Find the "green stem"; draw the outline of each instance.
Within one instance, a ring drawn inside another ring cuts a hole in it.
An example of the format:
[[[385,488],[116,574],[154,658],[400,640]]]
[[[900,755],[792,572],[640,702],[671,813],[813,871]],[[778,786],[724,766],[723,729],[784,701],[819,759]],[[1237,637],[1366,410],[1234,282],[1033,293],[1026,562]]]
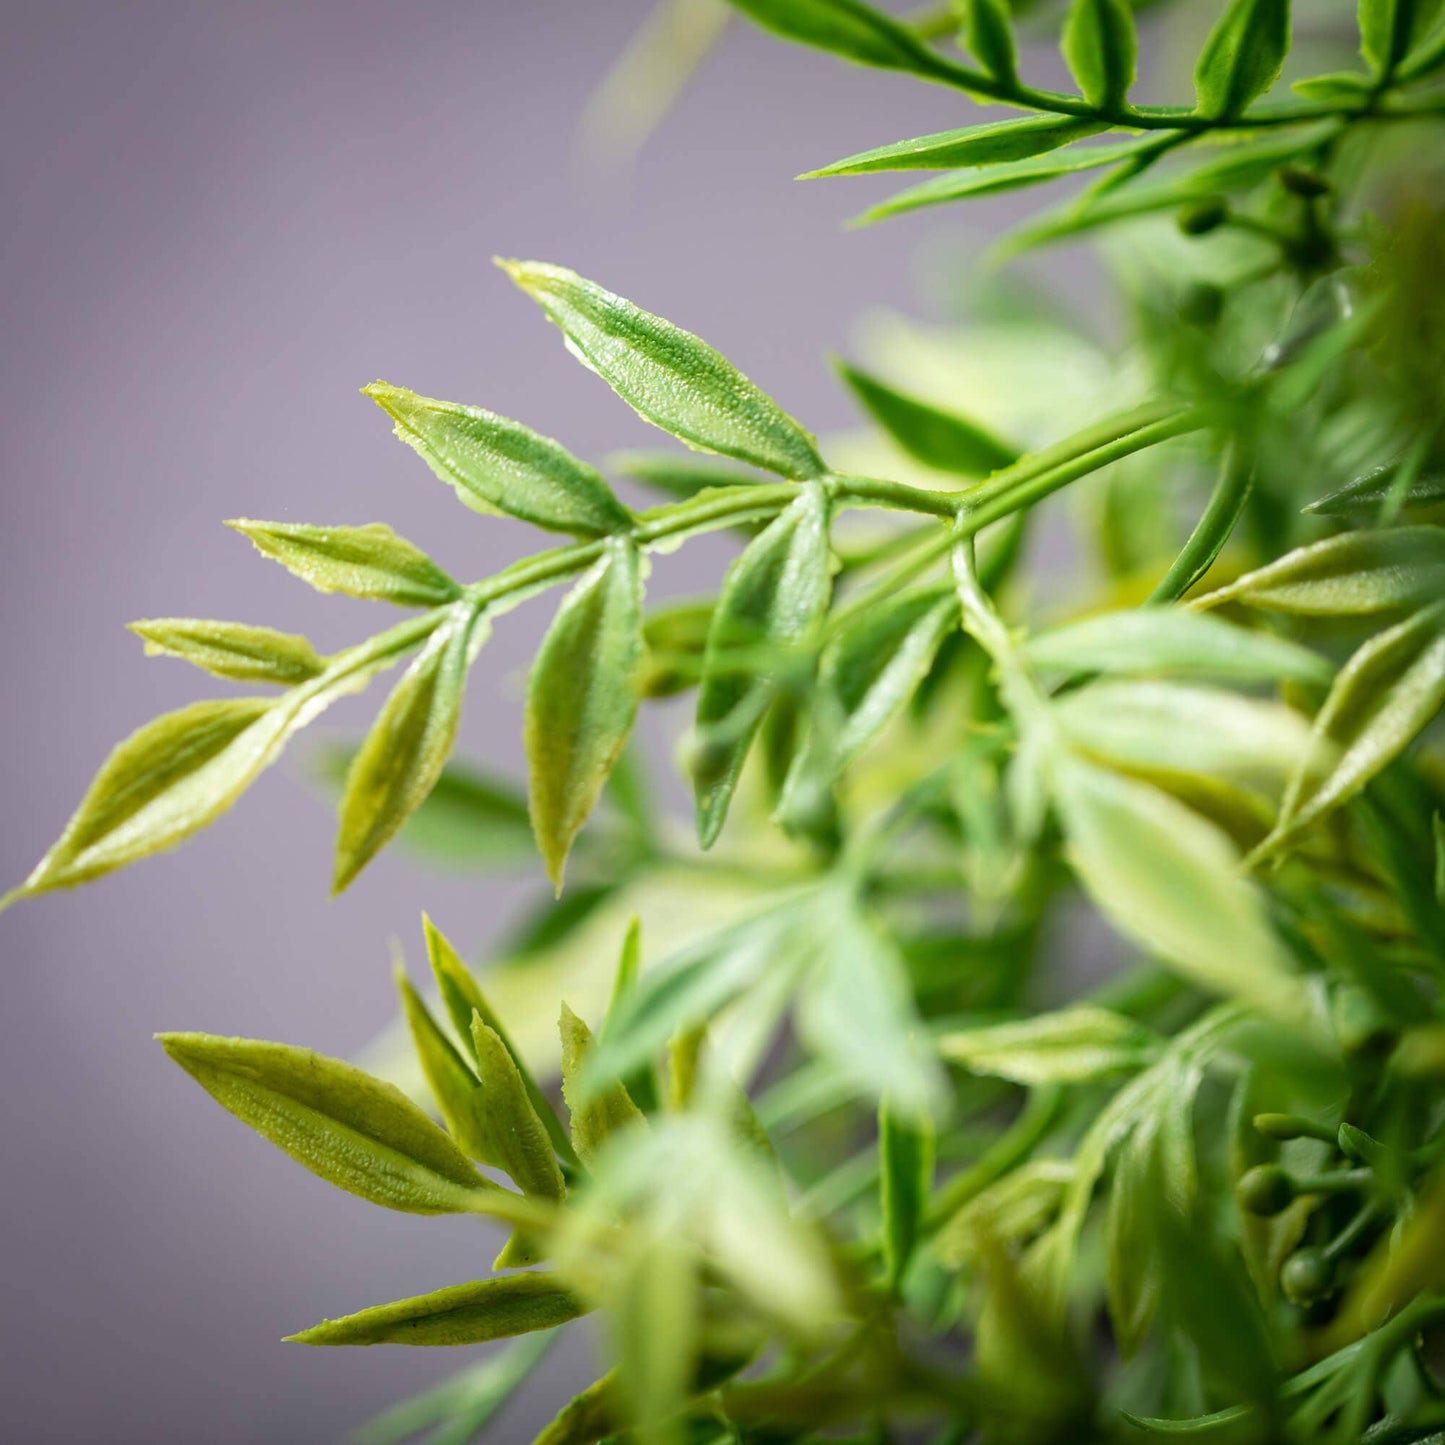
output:
[[[1223,461],[1219,477],[1203,515],[1173,563],[1148,598],[1150,605],[1172,602],[1184,596],[1210,569],[1237,524],[1252,490],[1254,471],[1252,455],[1236,444],[1231,446]]]

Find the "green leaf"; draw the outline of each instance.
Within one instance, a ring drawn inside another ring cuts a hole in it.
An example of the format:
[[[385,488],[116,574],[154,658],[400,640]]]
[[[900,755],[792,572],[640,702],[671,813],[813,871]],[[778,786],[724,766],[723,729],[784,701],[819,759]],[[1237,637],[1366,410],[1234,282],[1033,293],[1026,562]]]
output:
[[[1125,0],[1073,0],[1062,34],[1063,55],[1086,100],[1101,111],[1114,112],[1123,106],[1136,77],[1138,44],[1132,8]]]
[[[756,485],[765,479],[756,472],[684,453],[633,450],[614,454],[608,458],[608,464],[613,470],[655,489],[676,500],[690,500],[705,490],[743,485]]]
[[[1249,1002],[1262,1011],[1295,1023],[1308,1016],[1305,992],[1295,976],[1292,958],[1271,929],[1260,891],[1240,874],[1238,851],[1221,830],[1158,789],[1063,755],[1054,760],[1055,794],[1071,862],[1089,896],[1115,928],[1204,989]]]
[[[642,583],[638,550],[628,541],[612,542],[601,560],[581,579],[562,604],[536,658],[528,683],[525,734],[530,783],[530,811],[537,842],[552,882],[560,894],[567,855],[626,742],[636,715],[639,671],[644,651],[641,614]]]
[[[389,1208],[423,1214],[472,1212],[510,1217],[512,1195],[498,1189],[477,1172],[451,1139],[397,1089],[342,1061],[281,1044],[192,1033],[157,1034],[166,1053],[224,1107],[310,1171],[342,1189]]]
[[[143,620],[130,624],[128,629],[144,640],[146,656],[169,656],[185,660],[217,676],[233,680],[271,682],[290,685],[306,681],[321,673],[325,666],[306,637],[243,624],[192,619],[167,618]]]
[[[1250,631],[1210,616],[1170,606],[1099,614],[1049,630],[1027,639],[1020,651],[1035,669],[1081,672],[1183,674],[1246,682],[1327,682],[1332,674],[1329,662],[1318,654],[1269,633]]]
[[[321,592],[338,592],[362,599],[387,601],[398,605],[429,607],[445,604],[460,596],[461,588],[424,553],[380,522],[357,527],[326,527],[235,519],[226,524],[248,538],[258,550]]]
[[[719,453],[794,479],[814,478],[825,472],[812,438],[716,350],[697,337],[564,268],[540,263],[498,260],[517,285],[541,305],[548,316],[563,332],[570,350],[601,377],[644,418],[699,450]]]
[[[1017,47],[1014,37],[1011,12],[1006,0],[965,0],[962,6],[963,42],[985,72],[1005,84],[1018,85]]]
[[[1441,0],[1358,0],[1358,17],[1362,55],[1378,76],[1389,76],[1429,32],[1442,11]]]
[[[974,1072],[1026,1084],[1046,1084],[1083,1082],[1142,1067],[1151,1060],[1156,1042],[1146,1029],[1124,1016],[1092,1005],[1078,1005],[1019,1021],[943,1034],[935,1042],[941,1056]]]
[[[910,139],[851,155],[827,166],[803,174],[799,180],[901,170],[976,167],[1012,162],[1045,153],[1108,128],[1104,123],[1067,117],[1032,116],[1023,118],[954,129]]]
[[[449,1346],[482,1343],[559,1326],[581,1316],[587,1309],[551,1274],[532,1272],[501,1278],[479,1280],[365,1310],[321,1324],[287,1337],[287,1341],[317,1346],[396,1344],[419,1346]]]
[[[1123,1357],[1134,1357],[1159,1305],[1159,1278],[1156,1257],[1155,1219],[1161,1183],[1156,1164],[1157,1123],[1148,1119],[1133,1129],[1117,1153],[1105,1222],[1106,1290],[1110,1320]]]
[[[710,630],[696,716],[699,735],[707,741],[709,729],[726,732],[704,768],[694,771],[699,840],[706,849],[715,841],[722,828],[747,752],[760,724],[776,669],[756,653],[774,651],[781,657],[788,649],[808,642],[827,608],[831,587],[827,500],[820,489],[809,487],[733,562],[723,583]],[[746,662],[729,654],[747,648]]]
[[[1360,102],[1370,95],[1374,82],[1370,76],[1356,72],[1334,72],[1321,75],[1303,78],[1291,83],[1291,89],[1303,99],[1332,105],[1342,103],[1348,104]]]
[[[477,407],[439,401],[378,381],[362,390],[394,419],[396,435],[416,451],[438,477],[452,486],[463,503],[479,512],[510,516],[544,529],[579,536],[600,536],[627,529],[632,519],[599,473],[557,444],[520,424]]]
[[[1199,113],[1209,118],[1235,116],[1271,87],[1278,77],[1290,47],[1290,0],[1232,0],[1211,32],[1197,62],[1194,77]]]
[[[643,1123],[643,1116],[622,1082],[615,1082],[605,1089],[584,1091],[581,1086],[582,1065],[594,1048],[593,1036],[585,1023],[564,1003],[560,1018],[563,1094],[570,1110],[573,1145],[579,1158],[590,1168],[606,1141],[620,1131]]]
[[[1373,522],[1391,502],[1403,513],[1415,512],[1438,514],[1445,506],[1445,472],[1415,472],[1403,496],[1396,496],[1396,481],[1400,471],[1399,463],[1390,463],[1368,471],[1341,488],[1307,505],[1303,510],[1312,514],[1344,518],[1353,522]]]
[[[1347,533],[1299,548],[1196,600],[1192,605],[1203,609],[1232,601],[1263,609],[1310,615],[1367,615],[1410,608],[1432,601],[1445,589],[1445,527],[1417,526],[1375,531]]]
[[[858,0],[727,0],[730,4],[766,29],[787,38],[865,65],[907,71],[933,79],[948,79],[951,69],[905,26]]]
[[[612,1432],[616,1425],[616,1371],[608,1373],[570,1401],[536,1438],[532,1445],[596,1445]]]
[[[838,362],[837,371],[875,421],[910,455],[923,463],[943,471],[969,477],[982,477],[1011,464],[1019,456],[1017,449],[993,435],[988,429],[955,413],[947,412],[907,395],[846,362]]]
[[[898,1289],[920,1239],[932,1185],[936,1135],[930,1118],[898,1118],[885,1100],[878,1111],[880,1178],[880,1203],[882,1211],[885,1276],[890,1288]]]
[[[608,1288],[608,1321],[617,1371],[618,1395],[637,1445],[680,1445],[685,1438],[682,1415],[694,1376],[698,1328],[699,1287],[696,1253],[666,1235],[636,1244]]]
[[[1062,151],[1013,162],[949,172],[901,192],[859,215],[854,224],[865,225],[922,208],[975,196],[991,194],[1046,182],[1071,174],[1128,161],[1154,141],[1148,137],[1113,145],[1073,145]]]
[[[545,1123],[532,1101],[512,1052],[496,1031],[487,1025],[479,1012],[474,1012],[469,1029],[485,1094],[491,1133],[501,1158],[501,1165],[526,1195],[558,1202],[565,1196],[565,1185]]]
[[[341,892],[429,796],[454,746],[469,665],[491,628],[487,621],[470,608],[460,611],[436,630],[396,685],[350,765],[342,798],[333,879],[333,895]]]
[[[1260,848],[1265,855],[1356,795],[1413,741],[1445,703],[1445,602],[1438,602],[1368,640],[1342,668],[1315,720],[1311,747],[1305,750],[1288,787],[1274,834]]]

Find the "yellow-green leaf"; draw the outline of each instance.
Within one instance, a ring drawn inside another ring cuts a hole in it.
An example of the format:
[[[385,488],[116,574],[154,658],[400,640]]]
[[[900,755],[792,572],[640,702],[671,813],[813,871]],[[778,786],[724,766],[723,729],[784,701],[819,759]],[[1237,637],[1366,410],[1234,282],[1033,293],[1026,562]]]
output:
[[[974,1072],[1030,1085],[1081,1082],[1142,1067],[1150,1061],[1155,1041],[1139,1024],[1114,1012],[1091,1005],[1078,1005],[1015,1022],[946,1033],[937,1039],[939,1055]]]
[[[582,1068],[593,1046],[593,1036],[585,1023],[564,1002],[560,1017],[563,1093],[571,1114],[571,1130],[574,1147],[583,1164],[592,1165],[603,1145],[616,1133],[644,1122],[643,1116],[622,1082],[614,1082],[604,1088],[583,1090],[580,1084]]]
[[[476,1052],[492,1133],[505,1170],[525,1194],[548,1200],[561,1200],[565,1194],[565,1184],[545,1124],[532,1103],[512,1053],[479,1013],[473,1015],[470,1032]]]
[[[129,629],[144,641],[146,656],[167,656],[183,659],[219,677],[235,680],[269,682],[291,685],[306,681],[322,672],[325,665],[306,637],[243,624],[195,619],[165,618],[144,620],[129,624]]]

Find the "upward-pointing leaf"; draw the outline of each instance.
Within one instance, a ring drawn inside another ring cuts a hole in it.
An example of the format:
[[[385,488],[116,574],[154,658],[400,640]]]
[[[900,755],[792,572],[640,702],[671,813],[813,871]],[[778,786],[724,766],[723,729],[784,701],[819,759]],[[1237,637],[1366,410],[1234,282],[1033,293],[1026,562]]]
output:
[[[989,75],[1004,83],[1016,83],[1018,77],[1016,44],[1013,32],[1011,12],[1005,0],[965,0],[963,7],[963,39],[969,51]]]
[[[324,664],[305,637],[242,624],[191,619],[168,618],[143,620],[128,625],[130,630],[143,639],[147,656],[168,656],[183,659],[217,676],[235,680],[295,684],[309,680],[324,670]]]
[[[565,599],[536,659],[529,681],[525,725],[533,828],[549,874],[559,893],[568,850],[592,808],[630,733],[637,707],[637,674],[644,651],[641,616],[642,584],[638,551],[630,543],[617,541]]]
[[[908,71],[936,79],[947,75],[947,66],[905,26],[858,0],[729,0],[733,7],[775,33],[862,64]]]
[[[1290,47],[1290,0],[1232,0],[1211,32],[1195,68],[1194,76],[1199,113],[1210,118],[1235,116],[1271,87],[1278,77]]]
[[[453,748],[469,663],[476,647],[483,641],[490,626],[471,609],[464,609],[433,633],[426,646],[403,674],[351,763],[342,800],[332,892],[341,892],[428,796]]]
[[[1358,20],[1361,37],[1361,53],[1378,75],[1388,75],[1427,34],[1442,10],[1441,0],[1358,0]]]
[[[930,134],[861,152],[801,176],[800,180],[909,169],[939,169],[986,166],[1014,161],[1045,153],[1106,128],[1103,123],[1066,117],[1034,116]]]
[[[564,1002],[560,1018],[563,1090],[570,1111],[573,1144],[582,1163],[591,1166],[605,1143],[612,1135],[643,1123],[643,1116],[622,1082],[618,1081],[600,1090],[584,1091],[580,1083],[583,1065],[594,1047],[594,1039],[586,1024]]]
[[[1074,0],[1063,31],[1062,48],[1064,56],[1086,99],[1101,110],[1112,112],[1122,106],[1136,77],[1137,39],[1132,9],[1126,0]]]
[[[626,528],[631,518],[599,473],[553,441],[520,424],[480,408],[439,401],[378,381],[363,390],[394,419],[396,435],[413,448],[439,478],[449,483],[467,506],[482,512],[508,515],[548,530],[584,536],[600,536]]]
[[[470,1031],[487,1104],[490,1125],[503,1166],[525,1194],[549,1200],[562,1200],[566,1187],[543,1120],[532,1103],[514,1057],[499,1035],[474,1013]]]
[[[722,454],[795,479],[817,477],[825,470],[810,436],[716,350],[695,336],[562,267],[532,262],[498,261],[519,287],[535,299],[565,335],[569,349],[646,419],[697,449]]]

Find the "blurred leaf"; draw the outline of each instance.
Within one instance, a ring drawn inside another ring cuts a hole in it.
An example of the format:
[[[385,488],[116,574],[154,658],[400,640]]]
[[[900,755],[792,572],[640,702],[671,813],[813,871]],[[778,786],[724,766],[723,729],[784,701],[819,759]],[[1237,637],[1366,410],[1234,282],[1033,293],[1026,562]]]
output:
[[[963,21],[962,41],[986,73],[1007,84],[1016,85],[1018,80],[1017,51],[1013,32],[1012,13],[1006,0],[963,0],[959,7]]]
[[[613,454],[607,460],[611,468],[676,500],[689,500],[705,490],[743,485],[754,485],[765,479],[756,472],[686,453],[635,450]]]
[[[258,550],[318,590],[408,606],[431,607],[451,602],[460,595],[460,587],[425,554],[382,522],[356,527],[326,527],[235,519],[226,524],[248,538]]]
[[[1278,77],[1290,47],[1290,0],[1232,0],[1211,32],[1196,65],[1194,75],[1199,113],[1210,118],[1235,116],[1271,87]]]
[[[630,734],[637,707],[637,674],[643,655],[640,558],[634,545],[621,541],[611,544],[606,554],[577,584],[561,606],[534,662],[528,685],[525,731],[530,783],[530,810],[537,841],[553,884],[560,894],[566,857]]]
[[[822,178],[888,171],[986,166],[1015,161],[1042,154],[1108,128],[1103,122],[1056,116],[1033,116],[955,129],[897,142],[861,152],[805,174],[800,179]],[[977,0],[986,9],[997,0]]]
[[[509,516],[545,529],[580,536],[600,536],[627,529],[631,519],[600,474],[554,442],[513,421],[476,407],[440,401],[377,381],[363,391],[394,419],[396,435],[414,449],[438,477],[453,487],[462,503],[479,512]]]
[[[166,618],[144,620],[129,624],[129,629],[144,641],[146,656],[169,656],[183,659],[217,676],[234,680],[270,682],[289,685],[307,681],[324,670],[324,664],[305,637],[242,624],[191,619]]]
[[[1011,1023],[946,1033],[934,1041],[941,1056],[974,1072],[1027,1084],[1076,1083],[1138,1068],[1150,1062],[1157,1041],[1135,1021],[1092,1005],[1078,1005]]]
[[[1110,1320],[1122,1355],[1128,1359],[1138,1351],[1159,1303],[1159,1280],[1155,1215],[1162,1205],[1156,1159],[1157,1129],[1151,1124],[1143,1124],[1133,1130],[1118,1151],[1105,1219],[1106,1291]]]
[[[618,1081],[601,1090],[584,1091],[580,1086],[583,1063],[594,1048],[594,1039],[586,1024],[564,1003],[560,1017],[563,1093],[570,1111],[573,1145],[580,1160],[590,1168],[607,1139],[620,1131],[643,1123],[643,1116],[622,1082]]]
[[[564,268],[533,262],[499,261],[510,277],[539,304],[563,332],[573,353],[600,376],[641,416],[699,450],[719,453],[795,479],[818,477],[825,470],[810,436],[712,347],[696,337]]]
[[[319,1346],[398,1344],[418,1346],[449,1346],[475,1344],[556,1327],[580,1316],[586,1310],[553,1275],[533,1272],[449,1287],[325,1322],[286,1338],[290,1342]]]
[[[608,1311],[619,1396],[639,1445],[675,1445],[684,1439],[682,1415],[694,1378],[698,1328],[698,1270],[692,1250],[663,1234],[633,1248],[619,1277],[609,1282]]]
[[[1441,0],[1359,0],[1358,13],[1362,55],[1378,75],[1388,76],[1426,36],[1441,13]]]
[[[612,1432],[616,1424],[616,1372],[609,1372],[568,1403],[534,1440],[533,1445],[596,1445]]]
[[[1126,0],[1073,0],[1063,31],[1062,46],[1064,57],[1086,100],[1098,109],[1111,112],[1123,106],[1136,77],[1138,45],[1133,12]]]
[[[924,1220],[928,1212],[935,1156],[935,1135],[932,1120],[926,1116],[918,1118],[898,1118],[885,1099],[878,1110],[880,1177],[880,1203],[882,1215],[885,1276],[890,1288],[898,1289],[922,1234]]]
[[[1436,516],[1445,506],[1445,472],[1416,472],[1403,495],[1397,494],[1396,485],[1400,470],[1399,463],[1391,463],[1369,470],[1339,489],[1308,504],[1304,509],[1308,513],[1333,517],[1338,516],[1353,522],[1370,522],[1380,518],[1392,501],[1401,515],[1419,511],[1428,518]]]

